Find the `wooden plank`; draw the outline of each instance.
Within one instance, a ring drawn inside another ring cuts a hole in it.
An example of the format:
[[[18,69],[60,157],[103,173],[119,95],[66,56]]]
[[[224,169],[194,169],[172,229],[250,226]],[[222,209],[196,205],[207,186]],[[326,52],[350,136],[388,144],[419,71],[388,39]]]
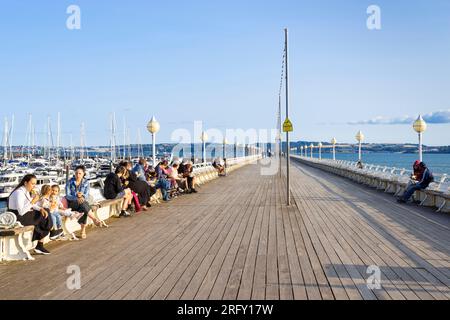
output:
[[[220,269],[218,272],[216,280],[210,292],[209,299],[215,300],[219,300],[223,298],[230,275],[240,247],[243,240],[244,235],[246,231],[249,227],[250,218],[252,217],[252,212],[251,207],[247,207],[245,211],[245,218],[239,226],[235,236],[231,245],[224,259]]]
[[[256,185],[252,185],[252,187],[239,190],[237,190],[241,195],[245,195],[245,200],[239,200],[242,204],[242,206],[235,206],[234,210],[239,214],[239,218],[233,218],[231,227],[225,230],[222,235],[223,241],[217,241],[214,245],[208,252],[206,258],[194,265],[190,266],[191,271],[186,278],[191,278],[190,282],[186,281],[187,285],[184,289],[181,297],[188,300],[193,299],[205,300],[208,299],[210,292],[218,276],[219,271],[222,265],[231,244],[234,239],[236,234],[239,229],[242,222],[248,214],[248,210],[252,207],[255,200],[255,198],[257,202],[261,194],[261,186]]]
[[[274,191],[272,196],[273,198],[272,203],[275,204],[270,207],[268,226],[267,262],[266,271],[266,299],[271,300],[277,300],[280,298],[279,287],[279,283],[277,253],[277,238],[276,217],[281,207],[280,191],[278,187],[276,187]],[[277,176],[272,176],[272,184],[277,186]]]
[[[410,271],[418,278],[416,278],[418,282],[419,281],[423,280],[423,278],[421,277],[417,277],[418,276],[417,272],[414,272],[414,269],[413,271],[409,270]],[[426,296],[428,295],[425,295],[426,298],[429,298],[429,296],[430,295]],[[317,177],[314,178],[317,179]],[[329,179],[326,180],[329,181]]]

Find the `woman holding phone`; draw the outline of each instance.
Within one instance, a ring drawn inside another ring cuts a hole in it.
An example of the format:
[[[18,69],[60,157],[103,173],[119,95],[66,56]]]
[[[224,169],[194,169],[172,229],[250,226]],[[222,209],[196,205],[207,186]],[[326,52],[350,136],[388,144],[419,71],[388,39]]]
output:
[[[17,215],[17,218],[20,223],[25,226],[34,226],[33,236],[32,241],[39,241],[34,249],[36,253],[47,255],[51,253],[43,246],[44,239],[49,233],[53,226],[52,220],[49,216],[49,212],[45,209],[37,206],[37,202],[40,200],[39,193],[35,189],[37,181],[36,176],[31,174],[29,174],[24,176],[18,186],[12,192],[8,200],[8,210]]]

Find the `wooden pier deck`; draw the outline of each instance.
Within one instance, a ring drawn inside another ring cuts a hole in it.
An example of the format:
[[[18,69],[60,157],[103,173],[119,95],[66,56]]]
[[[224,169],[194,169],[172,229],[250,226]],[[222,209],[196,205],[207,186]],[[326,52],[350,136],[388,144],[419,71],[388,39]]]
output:
[[[156,206],[148,212],[130,218],[113,221],[109,229],[94,229],[88,233],[88,240],[59,244],[52,249],[52,256],[39,257],[33,262],[20,262],[0,265],[0,299],[284,299],[450,299],[450,216],[414,206],[398,205],[391,196],[359,185],[316,169],[294,163],[291,171],[293,206],[285,207],[285,182],[277,176],[260,176],[260,165],[250,165],[233,172],[230,176],[216,180],[202,187],[198,194],[181,197],[169,203]],[[72,291],[66,287],[67,268],[72,265],[80,266],[82,286],[80,290]],[[367,268],[373,264],[381,269],[381,288],[373,291],[366,286]]]

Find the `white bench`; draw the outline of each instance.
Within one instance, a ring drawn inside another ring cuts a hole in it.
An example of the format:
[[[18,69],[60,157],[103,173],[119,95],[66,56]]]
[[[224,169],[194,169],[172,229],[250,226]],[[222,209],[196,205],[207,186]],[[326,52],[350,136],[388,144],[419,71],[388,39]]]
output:
[[[291,156],[294,160],[347,178],[359,183],[364,184],[395,195],[399,195],[404,192],[410,179],[406,174],[406,169],[389,168],[384,166],[369,165],[364,169],[359,169],[348,163],[338,161],[334,162],[323,160],[300,158],[296,156]],[[414,195],[414,199],[420,201],[420,205],[433,207],[437,208],[437,212],[450,212],[450,188],[446,181],[448,175],[443,175],[437,182],[433,183],[425,190],[416,191]],[[399,173],[395,174],[398,169]]]
[[[33,243],[32,239],[34,227],[32,226],[25,226],[27,227],[22,227],[10,229],[0,229],[0,261],[6,261],[29,260],[34,260],[29,251],[33,248]]]

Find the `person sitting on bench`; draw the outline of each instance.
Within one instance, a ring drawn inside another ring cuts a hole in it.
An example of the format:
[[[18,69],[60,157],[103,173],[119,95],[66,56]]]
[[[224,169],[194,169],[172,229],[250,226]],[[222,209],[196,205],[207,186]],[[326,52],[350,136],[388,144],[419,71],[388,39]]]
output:
[[[225,171],[225,167],[221,160],[217,159],[214,159],[212,166],[218,171],[218,175],[220,176],[224,176]]]
[[[430,183],[434,181],[433,175],[430,169],[426,165],[425,163],[421,162],[419,163],[417,170],[418,173],[422,173],[420,180],[415,180],[418,178],[413,173],[412,179],[408,185],[403,195],[396,200],[400,203],[406,203],[411,197],[415,191],[422,190],[426,189]]]
[[[131,204],[133,196],[132,195],[131,189],[123,187],[121,180],[121,178],[127,174],[127,169],[122,166],[118,166],[114,174],[111,172],[106,178],[104,184],[104,194],[105,198],[109,200],[118,199],[123,199],[121,210],[120,217],[129,217],[132,215],[126,211]]]
[[[34,250],[38,254],[47,255],[51,253],[44,247],[44,240],[50,232],[53,226],[53,223],[48,211],[35,205],[40,199],[39,194],[35,189],[37,182],[36,176],[32,174],[29,174],[24,176],[19,184],[12,192],[8,200],[8,210],[16,215],[19,222],[24,226],[34,226],[32,241],[37,241],[37,244]]]

